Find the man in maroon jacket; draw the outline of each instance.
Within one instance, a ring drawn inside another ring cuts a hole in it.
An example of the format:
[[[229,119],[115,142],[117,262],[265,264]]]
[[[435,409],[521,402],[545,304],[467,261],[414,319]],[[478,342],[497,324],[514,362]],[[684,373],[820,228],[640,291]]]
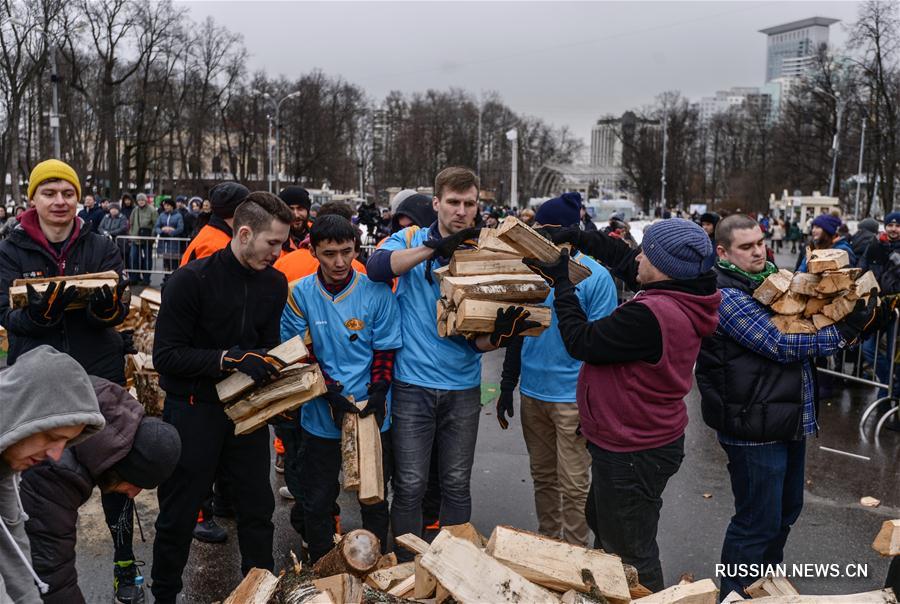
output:
[[[592,484],[585,515],[597,538],[596,545],[637,567],[641,584],[656,592],[664,587],[656,537],[663,491],[670,477],[676,473],[684,456],[684,431],[688,421],[684,398],[691,389],[693,369],[703,337],[711,334],[717,326],[720,297],[712,267],[715,255],[708,235],[695,223],[681,219],[665,219],[646,229],[640,250],[633,250],[623,241],[599,232],[584,232],[577,229],[558,229],[551,233],[555,243],[568,242],[608,267],[638,295],[601,320],[588,322],[568,275],[568,253],[563,253],[557,263],[543,263],[528,259],[524,261],[554,287],[559,329],[567,351],[573,358],[585,361],[576,386],[581,428],[592,457]]]

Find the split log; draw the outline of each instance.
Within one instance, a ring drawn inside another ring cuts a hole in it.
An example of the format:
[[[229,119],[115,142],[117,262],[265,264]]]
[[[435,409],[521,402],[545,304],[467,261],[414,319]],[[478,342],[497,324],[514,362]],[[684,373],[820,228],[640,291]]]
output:
[[[835,324],[835,321],[823,314],[817,314],[813,315],[811,319],[816,330],[817,331],[823,329],[827,327]]]
[[[269,600],[275,591],[278,582],[278,578],[266,569],[252,568],[237,587],[224,601],[223,604],[268,604]]]
[[[574,590],[569,590],[561,595],[560,600],[561,604],[596,604],[597,601],[584,595]]]
[[[407,533],[402,535],[395,537],[395,542],[402,547],[416,554],[423,554],[428,551],[430,546],[426,541],[414,534],[410,533]]]
[[[769,596],[779,596],[798,595],[799,593],[786,577],[762,577],[745,588],[745,593],[754,599]]]
[[[900,519],[885,521],[872,544],[873,549],[883,556],[893,556],[900,555]]]
[[[398,597],[405,597],[406,595],[414,590],[416,575],[412,574],[400,582],[387,591],[387,594]]]
[[[452,310],[448,312],[446,324],[446,336],[448,337],[455,336],[459,335],[459,331],[457,328],[457,313]]]
[[[357,577],[347,573],[340,574],[313,580],[312,585],[321,592],[327,592],[335,603],[342,604],[362,604],[364,596],[363,585]]]
[[[782,315],[794,315],[802,313],[805,309],[808,297],[791,291],[788,291],[776,301],[770,305],[775,312]]]
[[[55,277],[15,279],[9,290],[10,306],[14,309],[28,306],[27,285],[31,285],[37,293],[42,293],[49,287],[50,283],[66,282],[66,291],[73,287],[77,292],[75,298],[67,308],[78,308],[86,306],[94,291],[101,288],[105,285],[114,291],[119,282],[119,275],[114,271]]]
[[[839,297],[834,299],[821,310],[823,315],[836,322],[841,320],[851,313],[856,303],[857,302],[849,300],[845,297]]]
[[[808,273],[797,272],[793,276],[790,285],[790,291],[808,296],[813,296],[817,295],[816,287],[821,280],[821,276]]]
[[[517,275],[484,275],[461,277],[452,276],[444,278],[441,283],[441,292],[443,297],[457,305],[464,299],[471,299],[515,302],[520,303],[530,302],[535,303],[543,302],[548,296],[550,289],[544,279],[534,273]]]
[[[244,392],[253,387],[255,383],[251,377],[241,372],[235,372],[217,384],[216,388],[220,401],[224,403],[230,402]],[[292,365],[308,357],[309,353],[300,336],[296,336],[269,350],[269,353],[279,358],[288,366]]]
[[[269,384],[247,398],[225,409],[226,413],[235,423],[235,434],[239,435],[251,432],[265,425],[268,420],[277,415],[296,409],[305,403],[325,393],[327,389],[323,375],[318,365],[299,366],[297,373],[290,372],[286,377]]]
[[[855,285],[854,289],[858,297],[868,296],[873,289],[878,294],[881,290],[873,271],[867,271],[855,281]]]
[[[441,526],[441,532],[445,531],[455,537],[469,541],[481,549],[484,549],[488,541],[470,522],[464,524]]]
[[[142,300],[147,301],[150,305],[154,305],[158,308],[161,304],[161,291],[158,289],[150,287],[145,287],[141,292],[138,297]]]
[[[500,239],[497,235],[497,229],[486,228],[482,228],[478,238],[477,249],[482,250],[491,251],[518,255],[515,249]]]
[[[845,290],[849,290],[854,284],[851,271],[855,271],[858,269],[843,269],[834,271],[826,271],[822,273],[820,283],[815,287],[816,293],[827,295],[836,294]]]
[[[842,269],[849,265],[849,256],[846,250],[830,248],[828,249],[814,250],[808,253],[807,270],[810,273],[817,274],[824,273],[825,271]]]
[[[457,332],[466,334],[477,333],[489,333],[493,332],[498,309],[504,309],[510,306],[524,306],[530,313],[528,319],[540,323],[539,327],[527,330],[521,335],[530,336],[540,335],[551,324],[551,309],[548,307],[495,302],[484,300],[464,300],[456,310],[456,320],[455,324]]]
[[[144,408],[146,416],[162,417],[165,399],[165,393],[159,385],[159,374],[154,371],[135,371],[133,375],[134,385],[136,393],[136,398]]]
[[[860,593],[841,595],[805,595],[771,596],[753,599],[752,604],[897,604],[898,600],[890,588]]]
[[[790,290],[792,279],[794,274],[784,268],[776,273],[770,275],[755,289],[752,297],[764,305],[769,306]]]
[[[509,215],[500,225],[496,232],[497,237],[510,246],[525,257],[537,259],[544,262],[552,262],[558,259],[561,251],[559,247],[517,218]],[[591,270],[570,258],[569,265],[569,275],[572,283],[576,284],[590,276]]]
[[[388,591],[391,587],[413,575],[415,572],[415,562],[408,562],[384,569],[376,570],[368,575],[366,579],[366,583],[373,587],[382,591]]]
[[[829,303],[829,299],[811,297],[807,300],[807,304],[803,312],[804,317],[810,318],[817,314],[821,314],[823,308]],[[803,274],[802,272],[797,274]]]
[[[448,533],[442,533],[421,559],[421,565],[428,570],[441,585],[461,604],[489,602],[496,603],[517,602],[558,602],[557,598],[550,592],[528,581],[476,547],[468,541],[454,537]]]
[[[358,439],[358,415],[353,413],[345,413],[343,418],[341,446],[342,460],[343,489],[349,491],[358,491],[360,485],[359,462]]]
[[[374,534],[364,529],[356,529],[345,534],[332,550],[327,553],[314,564],[313,571],[320,576],[325,577],[346,572],[355,576],[361,578],[374,570],[380,558],[380,541]]]
[[[712,579],[705,579],[684,585],[676,585],[640,599],[640,604],[717,604],[718,589]]]
[[[505,274],[534,274],[522,261],[521,255],[479,250],[459,250],[454,253],[448,266],[448,276],[467,276]]]
[[[814,325],[811,321],[802,318],[800,314],[792,315],[774,315],[769,318],[775,326],[781,333],[788,334],[813,334],[817,331]]]
[[[393,552],[389,552],[381,557],[381,558],[376,566],[376,570],[386,569],[398,565],[398,560],[396,554]]]
[[[565,591],[572,589],[585,593],[592,592],[592,585],[608,602],[626,604],[631,600],[627,581],[620,557],[603,553],[533,533],[502,525],[495,528],[487,545],[486,552],[505,565],[532,582],[556,591]]]
[[[736,602],[741,602],[746,600],[742,596],[735,591],[730,592],[719,604],[732,604]]]
[[[422,554],[416,554],[414,562],[414,570],[415,580],[413,597],[416,599],[430,598],[434,595],[437,587],[437,582],[431,573],[421,566],[421,562]]]
[[[381,442],[381,432],[374,414],[358,419],[357,436],[357,449],[359,457],[359,481],[358,500],[364,504],[373,504],[384,501],[384,493],[383,456]],[[361,409],[365,407],[367,401],[361,401],[355,404]]]

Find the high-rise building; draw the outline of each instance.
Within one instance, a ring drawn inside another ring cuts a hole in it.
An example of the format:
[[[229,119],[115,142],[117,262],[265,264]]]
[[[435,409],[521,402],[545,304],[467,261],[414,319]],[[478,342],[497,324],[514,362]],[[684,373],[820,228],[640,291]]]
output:
[[[631,144],[638,126],[648,126],[658,128],[659,124],[658,120],[649,120],[641,118],[631,111],[627,111],[620,118],[608,117],[599,119],[592,129],[590,164],[597,167],[621,168],[623,161],[623,155]]]
[[[838,19],[817,16],[760,30],[760,32],[767,35],[766,82],[781,78],[800,78],[812,63],[820,47],[828,44],[830,24],[838,23]]]

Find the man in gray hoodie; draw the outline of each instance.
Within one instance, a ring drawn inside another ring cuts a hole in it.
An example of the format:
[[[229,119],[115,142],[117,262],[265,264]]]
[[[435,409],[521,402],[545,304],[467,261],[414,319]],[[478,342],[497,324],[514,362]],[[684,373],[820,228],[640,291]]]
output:
[[[41,345],[22,355],[13,367],[0,372],[0,455],[0,602],[41,603],[40,593],[47,592],[48,586],[39,579],[31,565],[31,552],[24,525],[28,518],[21,506],[18,486],[20,473],[46,459],[59,460],[66,446],[79,442],[99,431],[105,425],[91,381],[82,367],[71,357],[48,346]]]

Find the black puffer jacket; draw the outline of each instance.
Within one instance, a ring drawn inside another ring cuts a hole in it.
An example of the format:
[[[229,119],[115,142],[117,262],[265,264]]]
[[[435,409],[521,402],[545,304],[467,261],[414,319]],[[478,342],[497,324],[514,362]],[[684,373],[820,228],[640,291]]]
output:
[[[93,385],[106,426],[90,439],[65,450],[59,462],[46,461],[23,473],[20,493],[23,506],[29,518],[25,526],[31,546],[32,560],[36,572],[51,588],[43,597],[45,604],[77,604],[85,601],[78,587],[76,569],[76,528],[79,509],[90,497],[98,476],[126,456],[131,449],[138,426],[144,415],[143,407],[120,386],[100,378],[92,378]]]
[[[121,252],[113,241],[80,225],[74,240],[59,258],[54,256],[45,240],[41,241],[35,211],[31,210],[21,216],[19,225],[6,240],[0,241],[0,323],[9,331],[9,348],[7,362],[11,366],[21,354],[41,344],[47,344],[75,358],[90,375],[96,375],[120,384],[125,383],[123,341],[113,328],[123,321],[128,311],[123,302],[115,318],[104,322],[84,308],[69,310],[60,323],[51,327],[44,327],[33,322],[24,308],[14,310],[10,308],[9,290],[13,281],[22,278],[73,275],[114,270],[121,275],[123,268]]]
[[[802,435],[802,374],[803,362],[781,363],[765,357],[741,345],[725,334],[720,325],[712,335],[703,340],[696,366],[696,377],[701,396],[701,406],[704,422],[712,428],[732,438],[761,442],[791,440]],[[757,284],[739,275],[716,266],[717,284],[720,289],[728,288],[737,289],[751,295]]]

